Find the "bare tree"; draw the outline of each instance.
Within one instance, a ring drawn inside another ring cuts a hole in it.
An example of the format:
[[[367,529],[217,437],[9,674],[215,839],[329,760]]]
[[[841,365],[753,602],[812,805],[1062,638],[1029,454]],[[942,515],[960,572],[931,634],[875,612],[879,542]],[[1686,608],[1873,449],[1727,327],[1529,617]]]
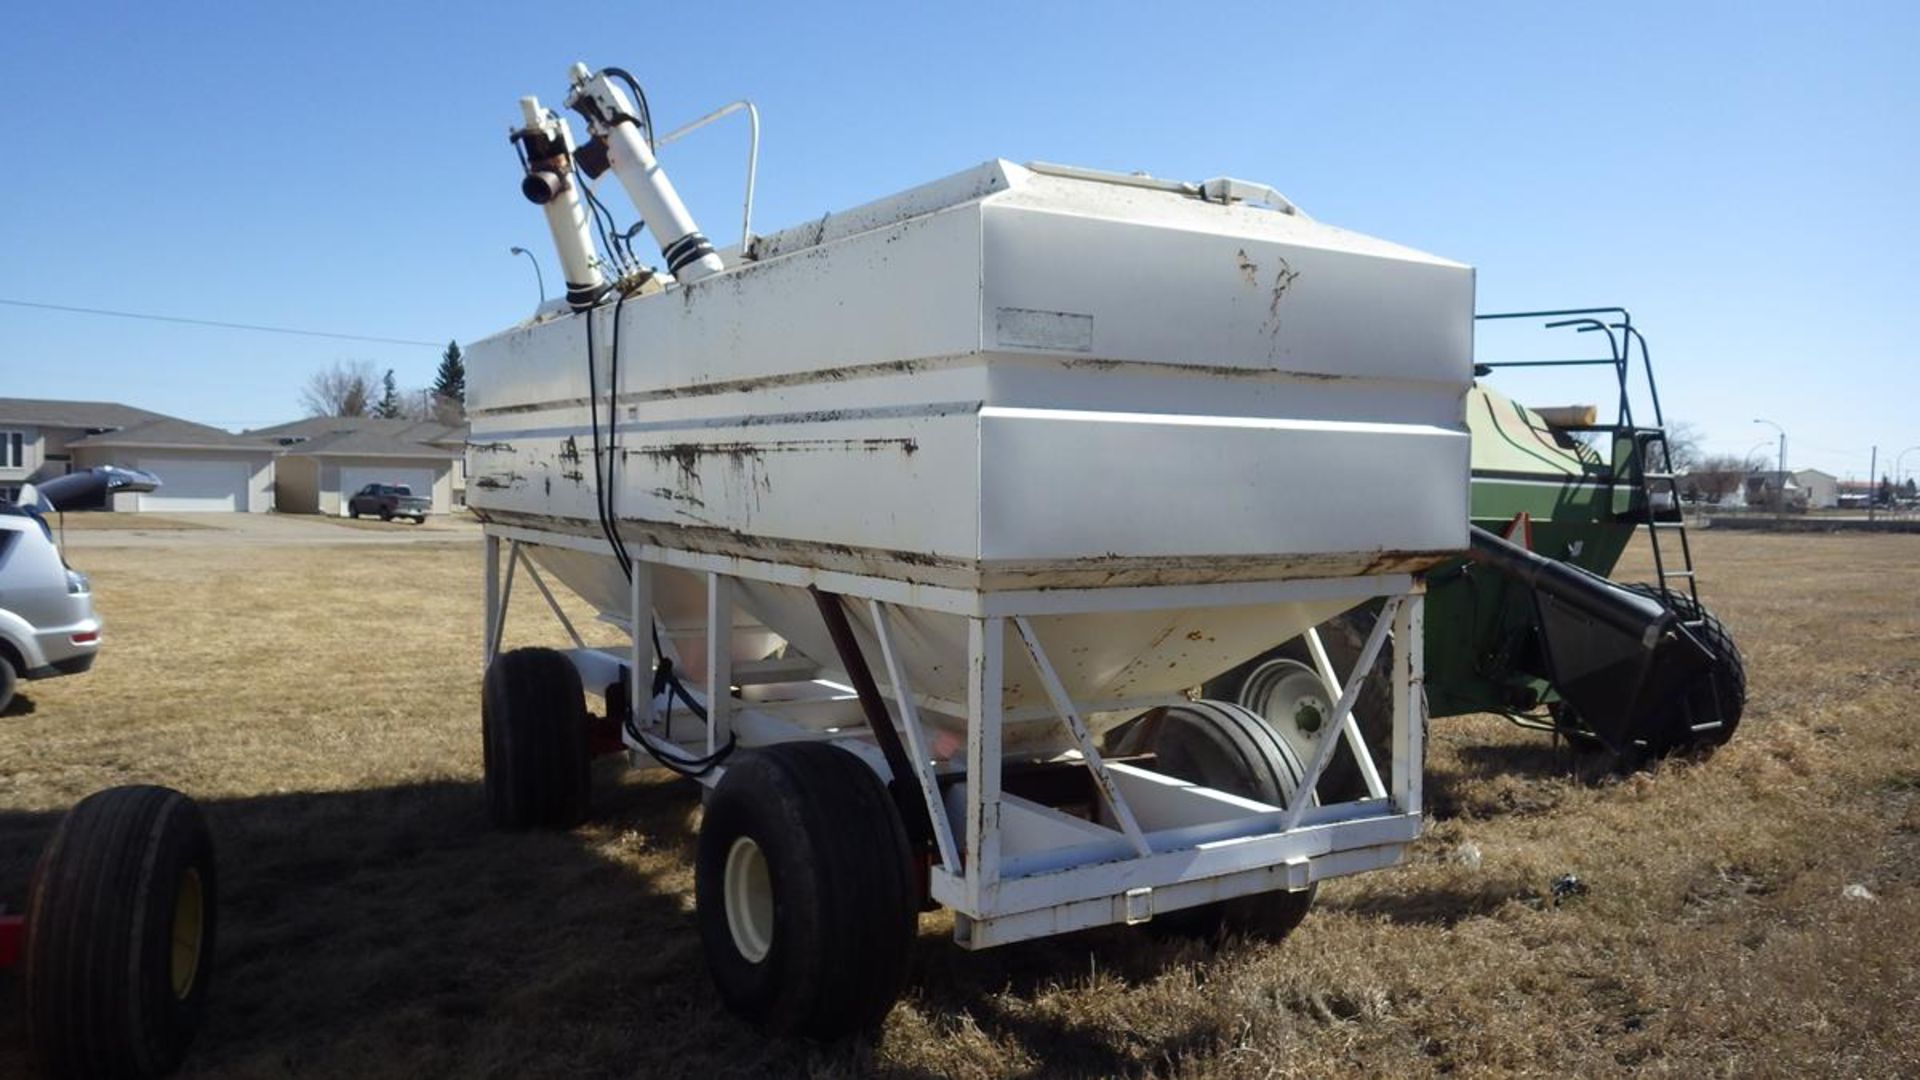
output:
[[[1695,460],[1681,482],[1682,494],[1694,500],[1716,504],[1740,489],[1748,470],[1744,461],[1734,455],[1708,455]]]
[[[311,416],[361,417],[368,414],[377,380],[372,363],[365,361],[338,361],[330,367],[314,373],[300,392],[301,407]]]
[[[1665,434],[1672,465],[1672,471],[1676,474],[1690,473],[1701,467],[1706,461],[1700,446],[1700,434],[1697,426],[1685,421],[1676,421],[1667,425]]]
[[[439,394],[429,387],[405,392],[402,396],[401,415],[408,419],[435,422],[450,426],[457,426],[465,422],[464,411],[459,401]]]

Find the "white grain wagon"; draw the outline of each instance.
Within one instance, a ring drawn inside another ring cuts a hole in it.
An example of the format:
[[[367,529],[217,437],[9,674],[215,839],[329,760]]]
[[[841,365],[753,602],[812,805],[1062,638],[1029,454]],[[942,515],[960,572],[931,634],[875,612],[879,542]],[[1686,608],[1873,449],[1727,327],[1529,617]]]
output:
[[[597,746],[697,777],[710,790],[699,845],[698,916],[712,972],[728,1006],[772,1032],[829,1035],[877,1022],[899,993],[917,912],[928,901],[953,909],[958,943],[975,949],[1108,923],[1216,922],[1227,900],[1253,896],[1281,926],[1300,918],[1319,879],[1393,865],[1420,829],[1422,571],[1466,548],[1468,446],[1461,403],[1471,378],[1473,275],[1467,267],[1313,221],[1269,188],[1227,180],[1193,184],[997,160],[882,200],[717,251],[692,224],[655,160],[643,102],[579,67],[570,100],[594,137],[577,151],[564,121],[528,98],[518,141],[566,266],[570,297],[469,349],[469,504],[486,525],[487,786],[501,824],[571,826],[587,814],[587,759]],[[1188,688],[1344,610],[1373,602],[1383,611],[1354,671],[1338,671],[1315,649],[1322,737],[1280,732],[1236,705],[1192,701]],[[549,597],[556,578],[629,633],[628,649],[500,650],[504,614],[518,573]],[[621,180],[661,244],[669,273],[637,269],[615,243],[594,243],[578,160]],[[1392,738],[1370,750],[1349,713],[1364,680],[1391,680]],[[1343,741],[1359,763],[1359,797],[1322,805],[1315,784]],[[604,718],[589,714],[582,691],[607,702]]]

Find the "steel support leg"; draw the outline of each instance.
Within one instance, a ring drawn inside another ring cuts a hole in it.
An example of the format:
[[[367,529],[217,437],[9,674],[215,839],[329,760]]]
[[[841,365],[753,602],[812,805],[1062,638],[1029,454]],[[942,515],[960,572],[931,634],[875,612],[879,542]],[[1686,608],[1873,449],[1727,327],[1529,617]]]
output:
[[[716,753],[722,730],[731,730],[733,706],[732,690],[732,655],[733,579],[725,574],[708,573],[706,624],[708,713],[706,754]]]
[[[972,911],[990,910],[998,888],[1000,861],[1000,813],[1004,648],[1005,627],[1003,617],[969,618],[969,719],[967,750],[967,772],[965,893]]]
[[[1392,767],[1395,793],[1403,793],[1401,804],[1395,808],[1403,813],[1418,814],[1423,808],[1424,739],[1426,724],[1426,701],[1424,691],[1424,658],[1423,653],[1424,595],[1417,593],[1407,597],[1393,614],[1393,630],[1397,645],[1393,658],[1393,701],[1394,722]]]
[[[630,648],[630,683],[628,697],[629,712],[634,731],[649,732],[653,719],[653,667],[652,639],[653,621],[651,575],[647,563],[634,562],[629,592]]]
[[[505,621],[511,598],[511,594],[515,573],[520,557],[518,541],[511,541],[508,546],[505,578],[498,591],[497,607],[491,608],[491,617],[487,632],[487,661],[489,665],[497,654],[503,639]],[[497,560],[490,560],[488,568],[497,574]]]
[[[482,648],[483,669],[490,666],[495,650],[494,633],[495,612],[499,605],[500,581],[500,539],[491,533],[483,533],[482,551],[483,555],[483,605]]]

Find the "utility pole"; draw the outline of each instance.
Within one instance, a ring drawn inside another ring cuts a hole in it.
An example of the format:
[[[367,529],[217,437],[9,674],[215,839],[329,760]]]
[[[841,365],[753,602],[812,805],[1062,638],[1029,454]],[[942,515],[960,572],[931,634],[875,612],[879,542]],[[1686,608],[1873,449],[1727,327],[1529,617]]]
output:
[[[1784,428],[1774,421],[1760,418],[1753,421],[1757,424],[1764,424],[1775,428],[1779,435],[1778,470],[1775,480],[1774,492],[1776,528],[1783,526],[1784,520],[1786,473],[1785,467],[1786,459],[1786,434]]]
[[[1868,488],[1868,520],[1871,524],[1875,519],[1875,505],[1877,500],[1878,484],[1877,461],[1877,444],[1871,449]]]

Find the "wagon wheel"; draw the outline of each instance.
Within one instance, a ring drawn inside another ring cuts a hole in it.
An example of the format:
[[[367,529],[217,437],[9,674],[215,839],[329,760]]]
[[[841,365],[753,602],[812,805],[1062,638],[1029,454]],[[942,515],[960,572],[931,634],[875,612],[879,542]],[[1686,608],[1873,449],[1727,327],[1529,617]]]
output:
[[[1685,593],[1671,591],[1663,598],[1659,587],[1641,582],[1623,586],[1630,591],[1666,603],[1671,611],[1683,622],[1699,622],[1689,629],[1714,656],[1714,662],[1672,698],[1655,704],[1636,720],[1635,730],[1644,733],[1650,745],[1662,753],[1716,747],[1728,742],[1739,724],[1746,700],[1746,684],[1743,659],[1729,631],[1716,615]],[[1691,727],[1718,719],[1719,728],[1697,733]]]
[[[918,891],[905,828],[887,790],[872,770],[854,754],[826,743],[795,741],[736,755],[713,792],[699,833],[696,869],[697,922],[710,971],[722,999],[731,1010],[770,1034],[832,1038],[877,1026],[889,1012],[904,984],[918,913]]]
[[[64,1077],[159,1077],[180,1063],[206,1011],[217,922],[217,880],[210,836],[197,804],[181,793],[155,786],[124,786],[101,791],[79,802],[61,821],[35,868],[27,906],[24,980],[29,1029],[36,1054],[49,1075]]]
[[[1205,700],[1153,710],[1131,726],[1113,747],[1115,754],[1155,754],[1155,771],[1196,784],[1279,807],[1287,805],[1306,770],[1290,744],[1263,718],[1238,704]],[[1318,886],[1302,890],[1263,893],[1171,912],[1154,918],[1150,925],[1182,936],[1215,937],[1228,924],[1280,938],[1295,928],[1311,908]]]
[[[484,786],[490,817],[498,827],[571,829],[588,819],[591,809],[591,732],[582,683],[577,670],[564,654],[549,648],[521,648],[498,655],[489,666],[483,683],[482,716]]]
[[[1338,734],[1329,724],[1336,698],[1318,675],[1303,635],[1282,644],[1207,682],[1201,691],[1207,699],[1234,702],[1262,717],[1287,742],[1297,759],[1312,760],[1321,737]],[[1390,758],[1392,728],[1391,641],[1384,646],[1351,711],[1376,766]],[[1349,677],[1378,618],[1373,607],[1360,607],[1331,619],[1318,628],[1322,642],[1337,675]],[[1325,803],[1352,801],[1368,794],[1361,773],[1349,746],[1343,744],[1334,753],[1315,788]]]
[[[0,653],[0,714],[4,714],[11,704],[16,693],[18,684],[18,676],[12,663],[6,655]]]

